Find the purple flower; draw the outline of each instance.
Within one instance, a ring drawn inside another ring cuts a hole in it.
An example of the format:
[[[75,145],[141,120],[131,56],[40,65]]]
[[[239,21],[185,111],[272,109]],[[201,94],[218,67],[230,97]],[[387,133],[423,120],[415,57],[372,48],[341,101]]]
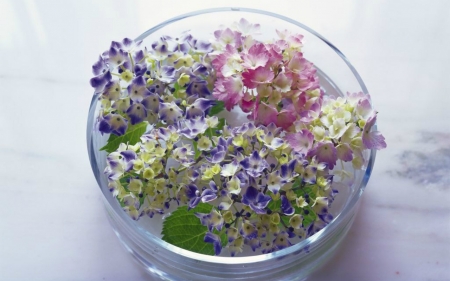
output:
[[[210,181],[209,188],[205,187],[204,188],[201,194],[200,195],[200,190],[198,190],[197,186],[196,186],[192,184],[187,186],[186,189],[186,195],[190,200],[189,207],[190,208],[188,209],[195,208],[201,200],[204,203],[212,201],[216,199],[217,197],[217,191],[218,191],[217,187],[214,182],[215,181]]]
[[[192,37],[190,38],[189,38],[188,42],[194,52],[201,53],[207,53],[212,51],[211,43],[195,39]]]
[[[111,43],[111,47],[112,47],[124,50],[124,51],[128,52],[132,51],[142,43],[142,40],[140,41],[135,42],[133,39],[128,38],[124,38],[121,42],[114,41]]]
[[[208,127],[206,123],[205,119],[203,116],[199,118],[186,120],[184,124],[187,127],[180,131],[181,134],[190,139],[191,139],[195,138],[198,134],[202,134],[205,132]]]
[[[219,231],[222,229],[224,222],[222,215],[213,208],[209,214],[197,213],[194,214],[201,220],[201,224],[207,226],[208,230],[211,232],[215,228]]]
[[[136,64],[146,65],[145,63],[141,63],[144,61],[146,53],[146,48],[144,53],[144,50],[140,50],[136,51],[133,57],[134,60]]]
[[[205,65],[196,62],[196,63],[193,64],[191,68],[191,74],[196,76],[205,75],[203,76],[208,75],[209,69]]]
[[[376,121],[377,116],[376,113],[369,117],[364,127],[362,137],[362,141],[365,147],[365,148],[370,149],[379,149],[377,150],[387,147],[384,136],[378,131],[372,131],[371,133],[371,128],[372,128]]]
[[[185,186],[185,193],[188,199],[190,199],[189,205],[189,209],[194,208],[197,206],[201,199],[200,192],[197,187],[196,185],[192,184]]]
[[[173,102],[169,103],[160,103],[159,108],[159,117],[160,119],[168,124],[172,124],[179,120],[183,115],[184,112]]]
[[[108,52],[108,60],[110,65],[113,69],[121,65],[122,65],[128,61],[128,53],[125,51],[119,48],[112,46],[111,46]]]
[[[298,161],[294,159],[289,162],[280,166],[282,182],[283,184],[291,181],[297,175],[294,172],[297,162]]]
[[[271,201],[271,197],[260,192],[254,187],[253,186],[249,186],[246,191],[242,198],[242,203],[245,205],[249,206],[255,213],[260,214],[266,214],[266,212],[264,209],[269,203]]]
[[[101,119],[99,123],[99,131],[102,133],[112,133],[119,136],[123,135],[126,131],[128,126],[126,121],[123,117],[118,114],[108,114]]]
[[[150,92],[154,94],[163,95],[163,92],[164,94],[166,88],[165,83],[158,80],[154,80],[154,83],[148,88]]]
[[[217,235],[210,232],[205,233],[204,242],[208,243],[212,243],[214,248],[215,254],[215,255],[219,255],[220,254],[222,249],[220,237]]]
[[[244,222],[240,230],[240,234],[245,238],[249,239],[253,239],[258,237],[258,232],[256,227],[252,224],[248,222]]]
[[[320,162],[325,162],[331,170],[332,169],[333,169],[338,157],[337,156],[337,151],[333,143],[328,141],[324,142],[319,142],[308,154],[308,156],[316,156],[317,161]]]
[[[129,85],[127,89],[131,100],[141,102],[145,97],[150,95],[150,93],[146,88],[146,83],[143,77],[141,76],[132,80],[131,84]]]
[[[245,158],[245,159],[240,162],[241,165],[247,173],[248,174],[253,177],[259,177],[264,170],[269,167],[269,166],[266,160],[261,158],[261,157],[257,151],[255,150],[250,157]]]
[[[186,118],[189,119],[194,118],[200,116],[204,116],[206,111],[213,106],[214,102],[213,100],[209,100],[204,98],[197,98],[194,103],[187,107],[186,114]]]
[[[337,155],[338,159],[342,160],[347,162],[352,160],[353,158],[353,152],[349,145],[350,144],[342,143],[336,148],[337,150]]]
[[[149,206],[147,209],[145,209],[144,213],[150,217],[150,219],[151,217],[152,219],[155,214],[162,214],[164,213],[162,209],[154,207]]]
[[[210,95],[211,93],[207,86],[207,82],[203,80],[198,80],[200,81],[193,81],[187,85],[186,92],[189,96],[196,95],[199,97],[204,97]]]
[[[303,181],[310,184],[314,184],[316,183],[316,179],[317,167],[310,165],[309,165],[303,170],[302,177]]]
[[[133,125],[139,123],[143,121],[147,118],[147,112],[144,105],[138,102],[136,102],[128,108],[127,112],[126,112],[130,118],[131,124]]]
[[[147,73],[147,67],[146,63],[141,63],[143,64],[135,64],[134,71],[134,72],[137,77],[142,76]]]
[[[111,73],[108,71],[98,76],[91,78],[90,83],[90,84],[94,89],[95,87],[95,94],[100,93],[102,92],[109,81],[111,81],[112,77]]]
[[[166,128],[162,127],[158,128],[157,133],[158,137],[164,140],[165,141],[169,140],[172,134],[176,133],[177,131],[176,127],[173,125],[171,125]]]
[[[289,216],[294,214],[294,210],[295,211],[290,202],[285,195],[282,195],[281,198],[281,210],[283,213],[284,214]]]
[[[221,145],[219,145],[210,151],[211,157],[206,156],[205,158],[211,163],[218,163],[222,162],[225,157],[227,152],[227,148]]]
[[[155,78],[160,81],[166,83],[172,83],[175,79],[175,67],[166,65],[161,67],[160,62],[158,62],[157,65],[155,72]]]
[[[137,156],[135,152],[131,150],[126,150],[121,152],[120,153],[120,154],[123,158],[125,165],[125,172],[127,172],[129,171],[133,168],[134,160],[138,159],[137,158]]]
[[[280,250],[288,247],[292,245],[290,241],[287,239],[289,238],[289,234],[287,232],[281,231],[276,237],[273,242],[274,247],[275,247]]]
[[[294,151],[299,152],[305,155],[306,155],[311,148],[313,143],[314,137],[314,135],[309,131],[305,129],[301,131],[294,134],[289,134],[286,136],[286,140],[294,150]]]
[[[150,95],[144,98],[141,103],[143,104],[146,109],[146,110],[150,111],[154,113],[158,113],[159,109],[160,102],[162,102],[162,101],[159,95],[155,94],[150,94]]]
[[[108,70],[109,72],[109,66],[108,68],[107,61],[101,56],[99,56],[99,60],[92,66],[92,71],[95,76],[98,76],[107,72]]]
[[[251,239],[248,243],[248,244],[255,253],[256,249],[260,248],[261,247],[261,243],[260,239],[256,238]]]
[[[107,97],[110,101],[118,101],[121,95],[121,91],[120,82],[116,80],[117,81],[111,80],[113,81],[109,81],[105,86],[104,92],[103,95]]]

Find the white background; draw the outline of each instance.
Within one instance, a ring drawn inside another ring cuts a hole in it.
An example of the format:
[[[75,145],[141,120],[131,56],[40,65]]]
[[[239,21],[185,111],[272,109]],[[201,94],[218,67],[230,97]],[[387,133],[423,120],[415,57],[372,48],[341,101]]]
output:
[[[237,6],[264,9],[293,18],[311,27],[333,43],[348,57],[364,79],[379,114],[378,123],[387,140],[388,148],[378,153],[374,172],[364,195],[360,212],[354,225],[335,258],[310,280],[450,280],[450,69],[450,0],[413,1],[409,0],[385,1],[233,1],[120,1],[0,0],[0,276],[0,280],[151,280],[121,247],[106,219],[101,200],[101,194],[90,169],[85,142],[85,128],[92,91],[88,83],[92,64],[111,41],[127,37],[133,38],[149,28],[173,16],[200,9],[224,6]]]

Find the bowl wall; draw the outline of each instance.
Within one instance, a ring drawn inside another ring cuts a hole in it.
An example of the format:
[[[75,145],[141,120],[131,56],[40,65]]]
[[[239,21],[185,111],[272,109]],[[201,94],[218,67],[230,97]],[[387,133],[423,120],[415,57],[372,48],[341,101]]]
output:
[[[334,219],[330,224],[316,234],[301,242],[283,250],[268,254],[239,257],[214,257],[198,254],[178,248],[161,240],[158,234],[161,228],[160,223],[144,219],[138,222],[133,221],[121,208],[119,204],[109,191],[107,185],[107,180],[103,173],[106,161],[106,153],[99,150],[106,142],[108,136],[95,132],[94,128],[99,108],[95,95],[90,107],[87,131],[88,151],[93,171],[104,197],[105,206],[111,223],[119,239],[132,256],[156,278],[163,280],[228,280],[232,279],[255,280],[303,280],[329,258],[349,230],[357,211],[360,197],[368,181],[375,159],[375,150],[367,152],[367,169],[356,174],[354,182],[348,189],[341,190],[331,208]],[[368,92],[357,72],[340,51],[316,32],[296,21],[271,13],[251,9],[223,8],[190,13],[167,21],[147,31],[136,39],[144,41],[143,46],[149,46],[163,35],[177,36],[188,29],[194,37],[206,40],[213,37],[213,33],[221,25],[227,26],[244,18],[253,23],[259,23],[261,27],[261,34],[254,37],[260,40],[267,41],[276,37],[276,30],[286,30],[304,35],[304,46],[303,50],[305,57],[316,66],[321,85],[328,95],[340,96],[344,92]]]

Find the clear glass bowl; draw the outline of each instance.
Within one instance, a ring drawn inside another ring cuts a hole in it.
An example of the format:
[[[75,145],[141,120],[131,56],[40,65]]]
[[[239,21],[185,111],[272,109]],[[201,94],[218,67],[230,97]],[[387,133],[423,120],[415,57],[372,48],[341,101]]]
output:
[[[375,158],[375,150],[368,151],[366,169],[356,174],[353,184],[348,188],[340,189],[337,197],[331,208],[331,212],[334,216],[333,221],[318,233],[288,248],[269,254],[234,257],[202,255],[179,248],[163,241],[158,234],[162,223],[154,219],[143,218],[138,222],[132,220],[121,208],[117,201],[108,190],[106,177],[103,173],[105,166],[106,153],[98,150],[106,143],[107,137],[93,130],[99,108],[97,96],[93,96],[90,108],[87,129],[87,141],[89,157],[94,174],[102,192],[109,219],[120,241],[138,262],[157,280],[209,280],[278,280],[303,280],[327,260],[335,250],[350,228],[357,212],[361,196],[370,176]],[[229,25],[245,17],[249,22],[261,24],[261,33],[256,39],[269,40],[276,37],[275,30],[287,30],[304,35],[304,45],[303,50],[305,57],[314,64],[318,71],[321,86],[328,95],[340,96],[344,91],[368,93],[360,76],[342,53],[328,41],[310,28],[296,21],[280,15],[264,11],[244,8],[219,8],[190,13],[168,20],[150,29],[136,39],[144,41],[143,45],[148,46],[163,35],[176,36],[189,29],[191,34],[200,39],[211,38],[220,25]]]

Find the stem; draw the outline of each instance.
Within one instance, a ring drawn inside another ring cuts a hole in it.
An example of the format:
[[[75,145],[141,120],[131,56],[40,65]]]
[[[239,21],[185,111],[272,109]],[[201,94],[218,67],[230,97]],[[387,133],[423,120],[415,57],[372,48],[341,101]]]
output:
[[[131,55],[131,53],[128,54],[131,61],[132,67],[133,71],[135,67],[134,65],[134,61]]]
[[[286,229],[289,228],[281,218],[281,216],[286,216],[284,214],[280,213],[279,212],[280,217],[280,221],[282,224]]]

